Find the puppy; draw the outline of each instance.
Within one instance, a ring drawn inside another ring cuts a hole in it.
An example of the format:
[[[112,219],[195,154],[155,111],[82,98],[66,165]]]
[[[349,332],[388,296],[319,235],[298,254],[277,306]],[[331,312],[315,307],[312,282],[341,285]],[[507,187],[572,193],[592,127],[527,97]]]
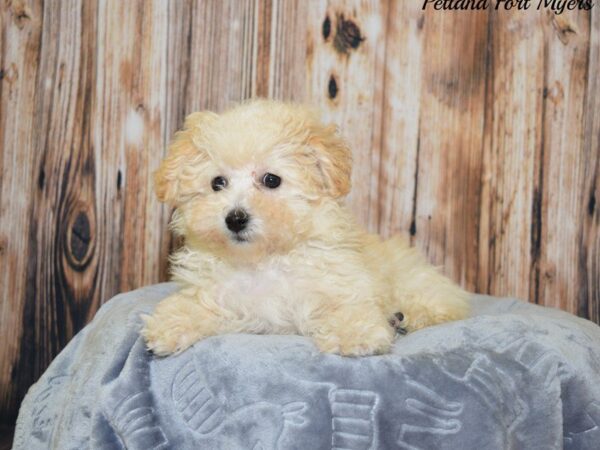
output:
[[[400,237],[385,241],[361,230],[342,201],[350,189],[351,151],[333,126],[323,126],[314,112],[297,105],[257,99],[236,107],[220,115],[210,112],[193,113],[186,118],[183,129],[176,134],[166,157],[155,174],[155,188],[158,199],[175,207],[171,225],[174,233],[185,237],[185,245],[171,257],[173,278],[181,284],[181,290],[160,302],[151,316],[145,316],[142,332],[149,349],[159,356],[180,352],[203,338],[224,333],[253,333],[298,334],[310,336],[321,351],[351,356],[379,354],[389,351],[397,327],[410,332],[426,326],[464,318],[468,311],[467,294],[432,267]]]

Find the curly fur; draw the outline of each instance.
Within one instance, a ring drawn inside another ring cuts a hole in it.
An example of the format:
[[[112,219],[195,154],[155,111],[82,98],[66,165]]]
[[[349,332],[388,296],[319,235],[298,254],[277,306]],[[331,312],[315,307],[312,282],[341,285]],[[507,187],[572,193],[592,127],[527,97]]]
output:
[[[160,302],[152,315],[144,317],[143,333],[149,349],[160,356],[176,353],[211,335],[235,332],[300,334],[312,337],[321,351],[355,356],[387,352],[396,334],[388,319],[401,310],[405,318],[402,326],[410,331],[447,321],[464,318],[468,313],[466,293],[431,266],[400,237],[385,241],[362,230],[354,221],[342,201],[350,189],[351,152],[335,127],[322,125],[316,113],[302,106],[264,100],[255,100],[240,105],[220,115],[210,112],[194,113],[187,117],[183,129],[176,134],[165,159],[154,176],[158,199],[176,207],[171,225],[175,233],[185,237],[185,246],[171,256],[173,278],[181,283],[182,290]],[[225,216],[233,207],[243,207],[251,216],[244,242],[237,242],[225,225]],[[260,181],[266,172],[280,176],[283,183],[276,189],[267,189]],[[221,175],[228,180],[227,188],[216,192],[211,189],[211,179]]]

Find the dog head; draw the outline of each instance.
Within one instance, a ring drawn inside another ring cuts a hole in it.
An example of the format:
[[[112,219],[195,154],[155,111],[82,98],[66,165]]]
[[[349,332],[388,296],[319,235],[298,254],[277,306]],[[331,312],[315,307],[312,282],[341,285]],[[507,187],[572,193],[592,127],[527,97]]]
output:
[[[168,150],[168,154],[155,174],[155,190],[160,200],[176,207],[172,225],[176,233],[184,235],[188,246],[201,248],[223,256],[241,257],[252,254],[255,259],[267,254],[288,252],[301,241],[308,239],[316,232],[317,210],[324,205],[336,202],[350,191],[351,153],[344,141],[336,132],[335,126],[324,126],[312,110],[296,105],[264,100],[255,100],[240,105],[219,115],[212,112],[193,113],[186,118],[183,129],[176,134]]]

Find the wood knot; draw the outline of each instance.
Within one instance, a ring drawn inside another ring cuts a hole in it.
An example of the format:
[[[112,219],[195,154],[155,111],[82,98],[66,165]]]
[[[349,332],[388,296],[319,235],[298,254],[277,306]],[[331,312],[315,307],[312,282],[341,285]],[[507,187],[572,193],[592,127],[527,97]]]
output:
[[[339,90],[335,76],[331,74],[328,84],[328,95],[331,100],[335,99],[337,95]]]
[[[336,35],[334,39],[334,47],[338,52],[346,54],[352,49],[357,49],[365,38],[362,36],[361,31],[354,21],[345,19],[343,14],[340,14],[337,19]]]
[[[416,222],[417,221],[413,218],[410,225],[409,232],[411,236],[415,236],[417,232]]]
[[[90,222],[88,216],[85,211],[78,211],[69,225],[67,231],[67,247],[66,252],[69,265],[74,269],[79,271],[84,270],[91,258],[92,250],[92,232]]]
[[[7,68],[3,68],[1,72],[1,76],[2,75],[0,79],[5,80],[10,85],[19,79],[19,74],[18,69],[15,63],[14,62]]]
[[[562,103],[564,99],[565,95],[563,86],[559,81],[555,81],[551,87],[544,87],[543,93],[543,97],[551,101],[553,104],[558,105]]]
[[[45,171],[43,167],[41,167],[38,176],[38,181],[37,179],[38,188],[39,190],[43,190],[45,186],[45,180],[46,176]]]
[[[559,39],[564,45],[567,45],[573,36],[579,35],[579,31],[575,23],[571,21],[565,16],[552,14],[552,24],[556,31]]]
[[[23,29],[27,23],[31,20],[31,12],[29,7],[22,2],[15,2],[12,9],[12,13],[13,19],[16,25],[19,29]]]
[[[331,20],[329,16],[330,15],[327,15],[322,25],[322,35],[324,40],[328,39],[331,33]]]
[[[546,281],[550,281],[550,282],[556,278],[556,271],[554,267],[552,267],[544,271],[543,275],[546,280]]]

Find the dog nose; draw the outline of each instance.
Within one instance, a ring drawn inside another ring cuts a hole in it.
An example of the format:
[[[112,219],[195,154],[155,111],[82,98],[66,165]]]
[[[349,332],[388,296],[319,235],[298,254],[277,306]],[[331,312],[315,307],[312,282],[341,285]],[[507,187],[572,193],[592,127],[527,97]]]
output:
[[[227,215],[225,219],[226,224],[229,230],[237,233],[245,229],[249,220],[249,216],[247,212],[243,209],[238,208],[230,211]]]

